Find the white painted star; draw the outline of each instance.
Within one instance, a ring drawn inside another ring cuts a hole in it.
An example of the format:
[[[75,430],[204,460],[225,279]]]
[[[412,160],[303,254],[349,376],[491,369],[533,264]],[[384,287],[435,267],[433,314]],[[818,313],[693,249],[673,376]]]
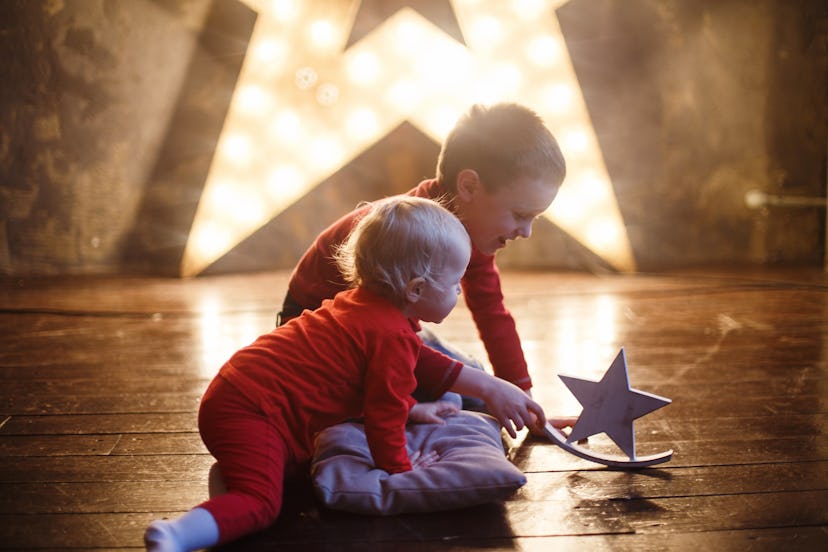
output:
[[[635,460],[634,420],[671,403],[669,399],[634,389],[630,387],[624,351],[623,347],[613,362],[599,382],[562,375],[558,375],[583,406],[583,410],[576,424],[567,439],[567,444],[602,432],[611,438],[631,459]]]

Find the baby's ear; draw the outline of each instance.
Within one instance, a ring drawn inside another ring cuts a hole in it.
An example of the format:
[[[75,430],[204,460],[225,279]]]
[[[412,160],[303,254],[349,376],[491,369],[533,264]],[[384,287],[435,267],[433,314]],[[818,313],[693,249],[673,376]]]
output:
[[[426,283],[424,277],[416,277],[408,281],[405,288],[405,298],[407,303],[416,303],[421,297],[424,291],[424,288]]]

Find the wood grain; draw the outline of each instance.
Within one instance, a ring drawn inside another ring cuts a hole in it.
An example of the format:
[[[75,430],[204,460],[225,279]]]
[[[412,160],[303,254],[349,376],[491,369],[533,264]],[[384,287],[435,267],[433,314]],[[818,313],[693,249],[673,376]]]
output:
[[[534,552],[553,550],[777,550],[796,545],[797,550],[824,550],[828,540],[828,277],[815,271],[709,272],[624,276],[571,273],[505,273],[506,302],[518,322],[535,384],[533,394],[551,415],[578,414],[579,405],[557,378],[559,372],[595,379],[603,373],[621,346],[625,348],[632,387],[671,398],[673,403],[635,422],[636,444],[639,455],[673,448],[674,459],[653,469],[613,471],[575,457],[544,440],[523,434],[508,442],[510,459],[527,474],[528,483],[505,502],[452,512],[375,518],[328,511],[316,503],[307,479],[290,484],[283,516],[269,529],[222,548],[226,550],[364,551],[499,550]],[[145,525],[154,518],[177,515],[207,498],[206,476],[213,461],[198,437],[196,415],[200,395],[227,355],[271,328],[288,274],[266,273],[247,276],[217,276],[185,280],[127,278],[21,279],[0,282],[0,550],[139,550]],[[463,303],[436,331],[483,359],[485,355]],[[610,439],[598,434],[586,446],[618,454]]]

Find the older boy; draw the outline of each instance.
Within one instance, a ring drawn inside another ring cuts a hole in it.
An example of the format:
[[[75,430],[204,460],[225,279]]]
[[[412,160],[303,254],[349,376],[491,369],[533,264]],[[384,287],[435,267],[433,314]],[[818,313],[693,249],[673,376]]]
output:
[[[528,393],[532,386],[514,319],[504,305],[500,279],[493,255],[511,240],[530,237],[533,221],[547,209],[556,196],[565,176],[565,162],[555,138],[532,110],[516,104],[504,103],[486,107],[475,104],[458,122],[444,142],[438,161],[436,178],[422,181],[409,195],[443,200],[462,222],[470,236],[473,245],[471,259],[462,280],[463,293],[485,347],[495,375],[516,385]],[[298,315],[305,309],[316,309],[324,299],[332,297],[348,287],[333,260],[334,253],[366,210],[364,206],[344,216],[320,234],[293,271],[279,319],[280,324]],[[429,335],[423,335],[426,346],[421,350],[421,360],[427,364],[434,364],[439,349],[468,364],[469,360]]]

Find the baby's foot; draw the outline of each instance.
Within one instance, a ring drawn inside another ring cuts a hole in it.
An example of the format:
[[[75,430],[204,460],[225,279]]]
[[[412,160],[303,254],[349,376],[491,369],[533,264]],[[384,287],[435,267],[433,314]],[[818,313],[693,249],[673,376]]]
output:
[[[156,520],[151,523],[145,531],[144,540],[147,552],[182,552],[178,542],[174,535],[170,522],[163,520]]]

